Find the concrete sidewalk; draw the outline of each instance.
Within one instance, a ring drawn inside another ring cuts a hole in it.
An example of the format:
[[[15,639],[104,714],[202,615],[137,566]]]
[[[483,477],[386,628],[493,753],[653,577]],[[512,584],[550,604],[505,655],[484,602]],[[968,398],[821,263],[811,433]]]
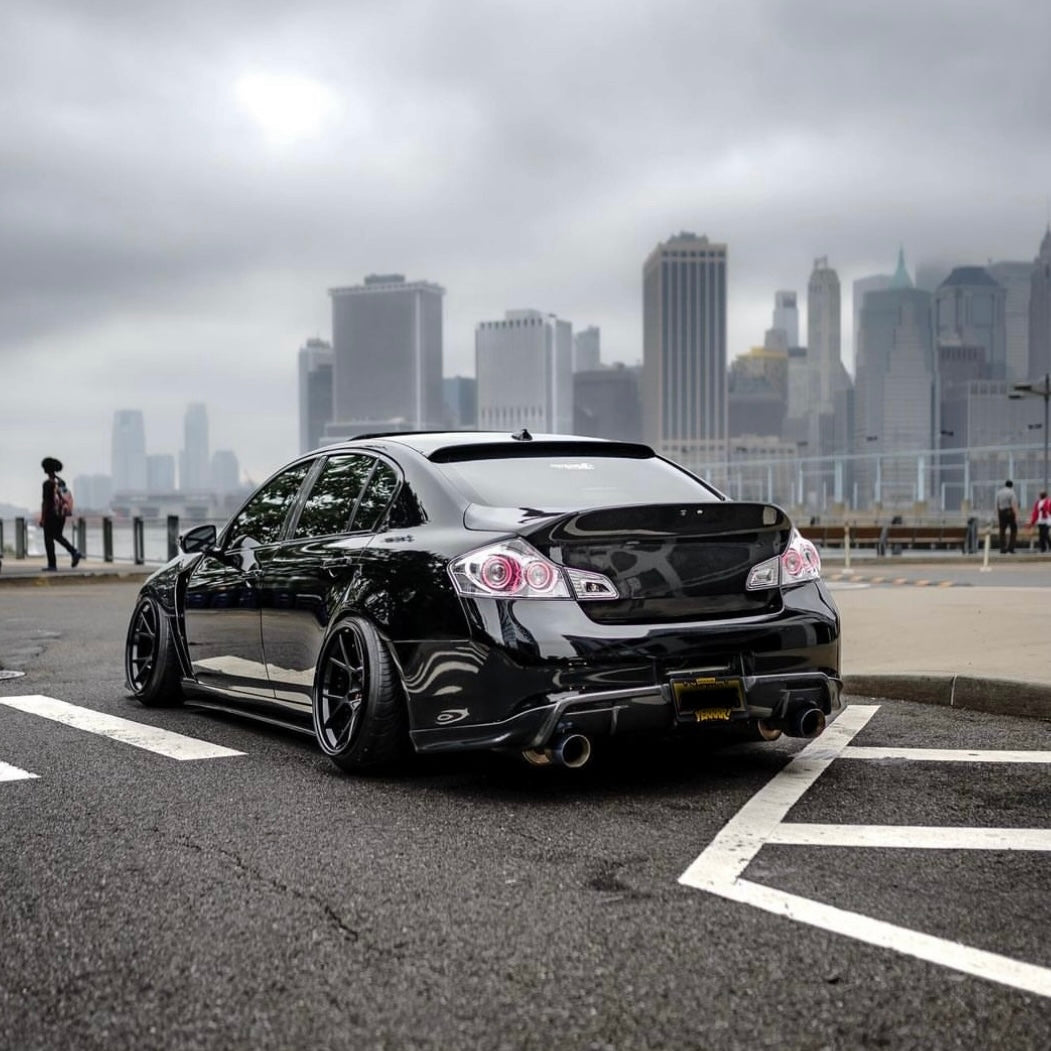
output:
[[[860,586],[836,582],[837,560],[827,558],[824,567],[842,616],[842,670],[848,694],[910,700],[1051,720],[1051,559],[1039,557],[1010,563],[1010,574],[1005,578],[1002,562],[994,584],[984,585],[986,577],[973,576],[974,587]],[[104,582],[141,582],[157,566],[85,560],[73,571],[66,560],[55,573],[42,573],[44,562],[40,557],[26,560],[5,559],[0,574],[0,591],[23,586],[57,587]],[[857,568],[869,573],[903,564],[902,559],[868,560]],[[950,564],[960,565],[958,554],[954,563],[940,557],[923,563],[933,577]],[[1029,587],[1002,586],[1003,579],[1021,579],[1023,574]],[[13,594],[0,600],[7,610]]]

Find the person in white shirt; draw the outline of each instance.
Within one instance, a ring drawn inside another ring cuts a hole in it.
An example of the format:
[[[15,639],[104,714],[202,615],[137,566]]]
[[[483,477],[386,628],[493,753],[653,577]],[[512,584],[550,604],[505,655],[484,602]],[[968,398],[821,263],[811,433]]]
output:
[[[1006,554],[1014,553],[1017,534],[1018,501],[1013,486],[1013,481],[1008,479],[1000,490],[996,492],[995,503],[998,517],[1000,553]]]

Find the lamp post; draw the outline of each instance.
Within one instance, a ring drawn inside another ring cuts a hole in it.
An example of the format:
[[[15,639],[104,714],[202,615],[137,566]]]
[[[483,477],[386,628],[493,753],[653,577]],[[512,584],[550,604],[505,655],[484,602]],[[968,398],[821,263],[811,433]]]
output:
[[[1043,491],[1047,493],[1049,486],[1049,402],[1051,402],[1051,373],[1045,373],[1042,379],[1035,383],[1027,383],[1015,384],[1009,398],[1021,398],[1027,396],[1033,396],[1042,397],[1044,402],[1044,412],[1043,433],[1044,437],[1043,472]]]

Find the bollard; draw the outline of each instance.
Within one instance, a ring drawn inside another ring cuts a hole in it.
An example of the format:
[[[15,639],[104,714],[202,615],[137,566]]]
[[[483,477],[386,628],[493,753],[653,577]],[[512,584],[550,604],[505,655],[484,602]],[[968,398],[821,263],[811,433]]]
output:
[[[982,572],[990,572],[990,567],[989,562],[991,542],[991,531],[986,531],[984,539],[984,555],[982,564],[979,571]]]
[[[105,516],[102,520],[103,548],[103,559],[105,563],[113,563],[113,523],[112,518]]]
[[[167,515],[167,557],[169,561],[175,558],[178,554],[179,523],[179,519],[177,515]]]
[[[87,526],[84,517],[78,517],[76,521],[75,530],[75,538],[74,545],[83,557],[87,555]]]
[[[27,555],[28,542],[27,535],[27,526],[25,517],[16,517],[15,522],[15,555],[16,559],[25,559]]]
[[[849,570],[851,565],[850,556],[851,547],[850,542],[850,527],[849,523],[845,523],[844,528],[844,544],[845,560],[844,565],[845,569]]]
[[[144,545],[144,522],[141,517],[135,516],[132,521],[133,543],[133,560],[136,565],[141,565],[145,562]]]

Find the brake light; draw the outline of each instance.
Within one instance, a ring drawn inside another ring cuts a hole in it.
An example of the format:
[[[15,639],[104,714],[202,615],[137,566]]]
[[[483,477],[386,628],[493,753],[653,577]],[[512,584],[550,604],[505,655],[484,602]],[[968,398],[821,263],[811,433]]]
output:
[[[754,566],[750,572],[746,585],[747,590],[760,590],[779,586],[787,587],[819,579],[821,565],[819,553],[814,545],[794,529],[790,533],[788,545],[783,553]]]
[[[498,597],[561,599],[615,599],[619,597],[616,588],[609,579],[598,573],[574,569],[565,569],[548,559],[524,540],[516,538],[473,551],[450,562],[448,569],[457,591],[462,595]]]

